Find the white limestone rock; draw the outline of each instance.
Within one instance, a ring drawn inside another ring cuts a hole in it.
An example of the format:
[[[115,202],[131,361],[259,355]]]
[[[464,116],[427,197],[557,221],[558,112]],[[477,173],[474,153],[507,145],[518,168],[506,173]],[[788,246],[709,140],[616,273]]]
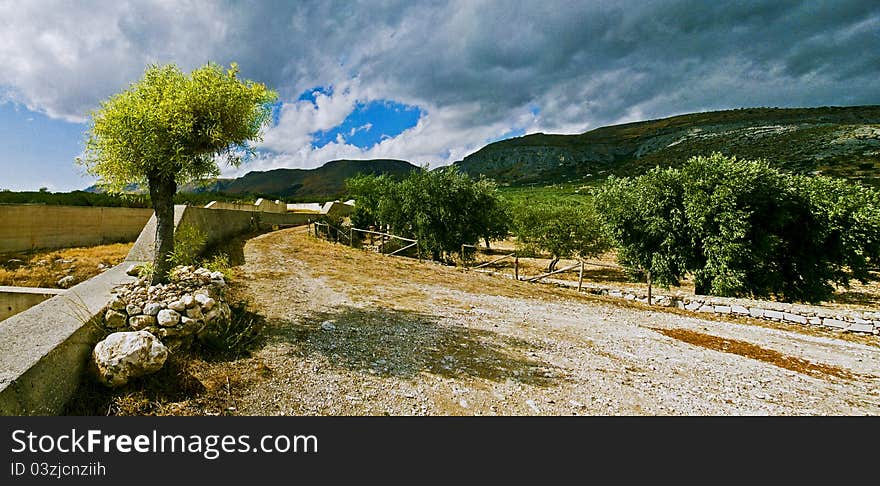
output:
[[[173,301],[168,304],[168,308],[179,313],[185,311],[186,309],[186,305],[180,300],[176,300],[174,301]]]
[[[100,381],[110,387],[122,386],[134,378],[153,373],[162,368],[168,356],[168,351],[158,338],[146,331],[138,331],[113,333],[95,346],[92,356]]]
[[[143,310],[143,314],[151,316],[157,316],[162,309],[162,305],[154,302],[151,302],[144,305]]]
[[[177,325],[180,321],[181,315],[177,312],[173,310],[169,309],[163,309],[158,313],[157,318],[158,324],[163,327],[169,327]]]
[[[150,315],[136,315],[129,318],[129,327],[135,330],[142,330],[148,327],[157,325],[157,317]]]
[[[203,315],[200,307],[196,306],[195,307],[189,308],[186,311],[186,316],[193,319],[203,319]]]
[[[203,311],[209,311],[213,308],[216,303],[214,299],[205,294],[199,293],[194,296],[195,301],[201,306]]]

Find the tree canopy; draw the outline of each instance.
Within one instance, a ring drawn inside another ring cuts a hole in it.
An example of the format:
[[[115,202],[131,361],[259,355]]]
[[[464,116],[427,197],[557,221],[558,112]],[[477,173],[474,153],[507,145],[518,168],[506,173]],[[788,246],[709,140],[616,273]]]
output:
[[[444,254],[459,252],[462,244],[473,244],[482,238],[492,238],[507,234],[507,224],[505,204],[494,183],[486,179],[473,179],[452,167],[431,170],[414,171],[398,182],[386,176],[363,175],[347,180],[347,186],[350,193],[357,201],[352,224],[364,226],[373,224],[388,225],[394,234],[418,239],[420,247],[438,259]]]
[[[238,79],[238,67],[233,63],[228,70],[212,63],[185,74],[176,65],[148,66],[142,79],[105,101],[91,115],[84,155],[78,162],[99,179],[99,184],[111,192],[120,192],[129,184],[148,184],[157,224],[154,282],[164,280],[170,267],[168,256],[173,252],[173,201],[178,185],[205,177],[220,175],[217,160],[221,158],[231,165],[238,165],[243,154],[250,152],[249,141],[260,140],[260,129],[271,119],[272,104],[278,96],[260,83]]]
[[[686,274],[693,274],[697,293],[730,296],[778,297],[796,301],[820,301],[831,295],[835,285],[847,285],[853,279],[864,281],[869,277],[868,268],[880,259],[880,197],[877,192],[849,181],[782,173],[762,161],[739,160],[717,154],[691,158],[679,169],[655,169],[637,178],[612,178],[597,192],[597,206],[618,248],[620,263],[633,269],[651,270],[656,281],[665,285],[677,285]]]
[[[92,112],[84,156],[78,160],[90,174],[98,177],[100,185],[113,192],[120,192],[127,184],[148,184],[150,175],[170,177],[179,185],[204,177],[220,175],[216,157],[222,155],[227,163],[238,165],[249,141],[260,140],[260,129],[271,118],[271,104],[278,96],[259,82],[238,80],[238,67],[234,62],[228,70],[213,62],[186,74],[174,65],[148,66],[143,78],[101,103],[100,108]]]
[[[513,210],[513,231],[521,248],[528,250],[549,252],[553,257],[547,271],[553,271],[559,259],[572,257],[587,258],[598,255],[609,249],[609,242],[601,222],[589,201],[578,202],[565,200],[557,200],[517,205]]]

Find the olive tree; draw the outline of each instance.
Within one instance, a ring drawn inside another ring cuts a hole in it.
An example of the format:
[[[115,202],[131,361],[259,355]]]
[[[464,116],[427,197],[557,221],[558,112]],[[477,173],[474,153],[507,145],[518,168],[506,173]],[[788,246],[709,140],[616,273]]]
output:
[[[168,258],[174,247],[174,219],[173,198],[179,185],[202,178],[219,175],[218,159],[234,166],[240,165],[242,155],[250,150],[248,142],[260,140],[260,130],[271,118],[272,104],[278,96],[263,84],[238,78],[238,67],[233,63],[229,69],[211,63],[186,74],[174,65],[148,66],[143,77],[123,91],[102,102],[100,108],[91,113],[84,156],[77,161],[91,174],[99,178],[99,184],[111,192],[121,192],[131,184],[148,185],[152,204],[157,220],[154,281],[165,281],[171,263]]]
[[[597,193],[597,205],[617,247],[620,262],[627,267],[650,270],[657,281],[665,285],[675,284],[687,274],[693,275],[696,293],[726,296],[775,297],[791,301],[818,301],[828,298],[836,285],[848,285],[851,280],[867,281],[871,267],[880,261],[880,194],[851,181],[782,173],[764,161],[739,160],[717,154],[690,158],[680,169],[655,169],[640,177],[609,180]]]
[[[356,211],[353,220],[358,224],[375,224],[388,225],[393,234],[418,239],[420,248],[431,254],[433,259],[438,260],[460,250],[462,244],[473,244],[482,238],[506,234],[506,211],[501,207],[504,203],[493,181],[485,179],[473,179],[452,166],[429,171],[425,169],[409,173],[407,177],[399,181],[387,177],[367,175],[349,179],[347,185],[350,193],[356,200]]]
[[[680,175],[677,170],[655,168],[643,176],[635,178],[617,178],[612,176],[596,192],[595,203],[599,213],[617,250],[619,263],[625,267],[632,277],[651,271],[652,281],[664,286],[677,285],[695,265],[696,252],[693,247],[693,241],[688,227],[682,198],[683,188]]]
[[[520,248],[533,251],[545,251],[551,254],[552,258],[546,271],[552,272],[561,258],[577,257],[588,258],[598,255],[609,249],[609,242],[601,222],[592,205],[587,201],[550,200],[541,202],[517,205],[513,210],[513,232],[517,239]]]

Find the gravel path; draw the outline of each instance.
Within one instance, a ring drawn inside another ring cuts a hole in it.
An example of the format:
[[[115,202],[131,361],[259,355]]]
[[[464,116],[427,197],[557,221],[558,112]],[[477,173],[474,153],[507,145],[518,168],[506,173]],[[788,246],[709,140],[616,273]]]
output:
[[[253,310],[267,318],[266,342],[252,357],[233,363],[239,375],[233,395],[237,413],[261,415],[560,415],[615,414],[638,415],[875,415],[880,413],[880,348],[876,336],[858,342],[833,333],[819,334],[733,321],[718,321],[619,304],[539,284],[527,284],[436,265],[367,253],[312,239],[300,228],[267,233],[249,241],[244,248],[245,262],[239,269],[240,290],[251,300]]]

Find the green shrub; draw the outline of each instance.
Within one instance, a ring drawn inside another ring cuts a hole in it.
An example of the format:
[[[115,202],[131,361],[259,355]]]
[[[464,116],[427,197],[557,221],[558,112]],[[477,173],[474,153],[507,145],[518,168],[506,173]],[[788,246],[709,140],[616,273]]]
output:
[[[223,274],[225,279],[228,280],[232,275],[229,257],[226,253],[220,252],[207,259],[203,260],[200,266],[207,268],[212,272],[219,272]]]
[[[203,249],[207,241],[207,237],[206,233],[191,225],[186,225],[178,228],[174,235],[174,250],[170,253],[168,258],[172,267],[177,266],[189,266],[197,264],[197,258],[199,254]]]
[[[148,280],[152,280],[155,269],[155,265],[151,262],[147,262],[142,264],[138,268],[138,277],[144,279]]]

